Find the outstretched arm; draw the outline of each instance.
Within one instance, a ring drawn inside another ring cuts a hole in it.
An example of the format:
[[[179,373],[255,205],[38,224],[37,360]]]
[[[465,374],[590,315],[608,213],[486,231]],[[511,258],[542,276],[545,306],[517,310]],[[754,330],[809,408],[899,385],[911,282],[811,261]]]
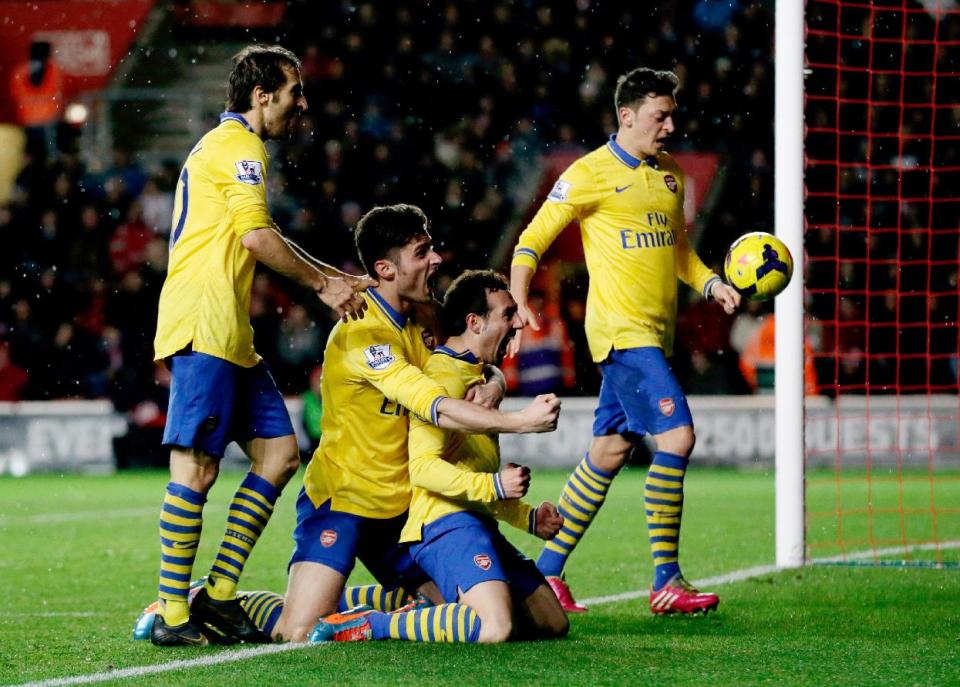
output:
[[[361,318],[367,303],[356,293],[363,288],[355,288],[341,277],[328,276],[312,262],[307,260],[299,253],[272,227],[263,227],[244,233],[241,239],[242,245],[259,261],[281,274],[316,292],[320,299],[344,319],[351,316],[355,319]]]

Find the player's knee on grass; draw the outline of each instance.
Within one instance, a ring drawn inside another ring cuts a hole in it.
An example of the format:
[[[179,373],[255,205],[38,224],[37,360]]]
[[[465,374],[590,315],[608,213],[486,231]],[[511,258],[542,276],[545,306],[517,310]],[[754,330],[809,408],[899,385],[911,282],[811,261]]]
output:
[[[485,617],[480,613],[480,624],[479,643],[502,643],[508,641],[513,631],[513,623],[509,613],[494,612]]]
[[[687,457],[692,453],[696,439],[693,426],[685,425],[659,434],[654,437],[658,451],[666,452],[676,455]]]

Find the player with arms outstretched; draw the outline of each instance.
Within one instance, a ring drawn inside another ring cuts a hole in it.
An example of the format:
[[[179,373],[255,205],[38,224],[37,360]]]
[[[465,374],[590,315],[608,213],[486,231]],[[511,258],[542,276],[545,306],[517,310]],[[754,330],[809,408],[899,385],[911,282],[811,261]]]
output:
[[[433,249],[425,214],[413,205],[396,205],[371,209],[358,223],[355,236],[361,262],[380,283],[362,295],[369,306],[364,320],[337,323],[329,337],[325,353],[322,392],[325,408],[321,442],[307,469],[297,507],[297,520],[284,609],[272,633],[277,640],[305,641],[321,616],[335,612],[345,582],[358,558],[386,589],[422,590],[440,602],[439,593],[398,542],[410,502],[407,441],[410,412],[443,427],[473,432],[524,432],[554,430],[559,412],[559,399],[543,395],[522,411],[507,414],[447,395],[442,386],[421,372],[431,353],[426,344],[430,334],[412,318],[415,305],[432,303],[428,281],[442,260]],[[429,632],[455,641],[467,638],[474,624],[465,620],[473,609],[448,603],[431,610]],[[505,497],[516,496],[521,481],[518,468],[508,468],[501,477]]]
[[[574,601],[561,575],[564,564],[602,504],[613,479],[626,460],[632,445],[648,433],[657,445],[645,486],[645,510],[655,570],[649,605],[654,614],[704,612],[717,606],[718,596],[694,589],[682,576],[678,559],[684,476],[694,443],[693,421],[685,397],[666,359],[672,354],[676,312],[678,278],[706,297],[712,297],[731,315],[739,305],[740,295],[703,264],[688,242],[683,210],[684,182],[680,168],[664,149],[674,130],[675,95],[679,82],[674,73],[638,68],[618,78],[615,99],[619,128],[606,144],[574,162],[559,178],[545,202],[518,240],[511,267],[511,289],[523,321],[536,329],[537,322],[527,303],[529,284],[541,258],[559,233],[574,219],[579,220],[590,282],[585,327],[593,360],[601,366],[603,377],[590,450],[565,484],[559,505],[566,524],[556,538],[547,543],[537,562],[567,611],[587,610]]]
[[[220,124],[197,143],[184,164],[177,187],[168,272],[160,297],[154,357],[167,363],[172,371],[171,397],[163,443],[171,447],[170,476],[160,518],[161,559],[158,620],[152,625],[151,640],[157,645],[201,645],[207,643],[204,625],[214,625],[228,641],[267,642],[271,639],[252,624],[235,597],[236,586],[247,559],[271,515],[278,495],[299,466],[298,448],[290,418],[271,375],[255,351],[249,314],[252,280],[257,260],[311,289],[341,317],[362,317],[366,303],[357,293],[372,283],[365,277],[350,277],[314,260],[282,237],[270,216],[266,199],[267,156],[263,140],[287,136],[299,114],[306,109],[296,55],[278,46],[250,46],[236,55],[229,79],[227,110],[220,117]],[[231,502],[226,531],[206,585],[188,606],[188,589],[201,532],[203,503],[216,478],[226,445],[235,439],[251,460],[251,469]]]
[[[409,445],[409,470],[413,489],[409,515],[400,540],[411,543],[413,560],[436,582],[445,602],[458,602],[475,611],[479,621],[477,630],[466,639],[486,643],[503,642],[511,637],[550,638],[564,636],[570,626],[558,600],[533,562],[511,545],[498,530],[497,519],[548,540],[557,534],[563,522],[554,505],[544,502],[536,508],[518,499],[503,500],[499,447],[495,436],[445,431],[421,419],[411,418]],[[446,293],[443,309],[444,331],[455,334],[433,352],[423,369],[430,378],[439,381],[450,398],[463,398],[471,387],[483,382],[483,364],[500,365],[511,337],[522,327],[506,278],[491,271],[467,271],[454,280]],[[322,638],[338,641],[381,639],[428,640],[429,634],[413,630],[418,625],[413,615],[366,611],[340,613],[324,618],[314,632]]]

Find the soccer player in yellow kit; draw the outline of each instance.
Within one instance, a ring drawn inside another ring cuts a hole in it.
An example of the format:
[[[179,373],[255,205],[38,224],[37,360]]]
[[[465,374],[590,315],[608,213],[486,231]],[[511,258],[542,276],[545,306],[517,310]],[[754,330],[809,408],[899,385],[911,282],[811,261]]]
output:
[[[569,625],[562,607],[534,563],[510,544],[498,530],[497,519],[548,540],[556,535],[564,521],[550,502],[534,507],[518,499],[501,500],[500,453],[496,436],[445,431],[423,420],[411,418],[409,446],[412,493],[409,515],[400,540],[411,543],[412,558],[436,583],[445,601],[471,608],[479,618],[478,632],[467,635],[466,640],[486,643],[503,642],[512,636],[550,638],[566,635]],[[443,305],[444,331],[452,336],[432,354],[423,369],[430,378],[439,382],[450,398],[463,398],[469,389],[482,382],[484,363],[500,364],[510,339],[522,326],[505,277],[487,270],[463,272],[448,288]],[[436,608],[404,613],[386,613],[368,610],[336,614],[324,618],[314,631],[315,636],[334,641],[397,639],[416,641],[442,641]]]
[[[685,397],[667,361],[673,349],[678,278],[706,297],[712,297],[731,315],[739,305],[740,296],[702,263],[688,242],[683,212],[684,184],[681,169],[663,149],[674,132],[675,95],[679,82],[674,73],[638,68],[618,78],[615,99],[619,128],[606,144],[574,162],[559,178],[541,209],[518,239],[511,267],[511,289],[523,322],[537,329],[536,318],[527,305],[528,288],[539,261],[558,234],[573,220],[578,218],[590,280],[585,327],[593,360],[601,366],[603,378],[590,449],[564,486],[559,505],[565,524],[560,533],[546,545],[537,562],[567,611],[587,610],[574,601],[561,575],[564,564],[602,504],[612,480],[627,459],[631,445],[650,433],[657,447],[645,484],[645,510],[655,569],[649,607],[655,614],[705,612],[718,606],[717,595],[699,592],[685,581],[678,563],[678,546],[683,497],[683,479],[694,442],[693,422]]]
[[[380,284],[362,295],[369,307],[363,320],[337,323],[330,335],[325,352],[322,391],[325,409],[321,442],[307,469],[297,507],[297,519],[284,608],[272,634],[278,640],[302,641],[307,639],[320,617],[334,612],[347,578],[358,558],[386,589],[426,590],[439,602],[437,590],[399,542],[411,495],[407,451],[408,417],[410,413],[446,428],[481,433],[547,431],[555,429],[560,403],[553,395],[539,397],[522,411],[507,414],[449,396],[441,385],[421,372],[430,355],[426,342],[431,335],[412,318],[415,304],[432,303],[428,281],[442,260],[433,249],[425,214],[413,205],[396,205],[371,209],[358,223],[355,236],[361,262]],[[466,640],[479,625],[471,608],[447,603],[432,610],[438,635],[453,640]],[[511,479],[515,469],[508,469],[505,476]],[[503,497],[513,495],[505,488]]]
[[[236,55],[229,79],[227,110],[220,117],[220,124],[197,143],[186,160],[177,185],[168,272],[160,297],[154,357],[169,364],[172,373],[171,394],[163,444],[171,447],[171,480],[167,487],[160,518],[161,559],[158,621],[153,624],[150,640],[159,645],[201,645],[207,643],[203,624],[214,625],[230,641],[265,642],[271,639],[252,624],[235,597],[236,585],[251,551],[271,515],[278,495],[300,464],[293,427],[276,384],[254,349],[249,313],[252,280],[257,260],[311,289],[341,317],[362,317],[366,303],[358,293],[372,283],[368,278],[347,276],[311,258],[281,236],[269,214],[266,199],[267,156],[263,140],[286,137],[306,107],[296,55],[278,46],[250,46]],[[228,442],[236,440],[251,460],[251,468],[231,502],[226,531],[205,587],[189,605],[188,590],[202,525],[202,509]]]

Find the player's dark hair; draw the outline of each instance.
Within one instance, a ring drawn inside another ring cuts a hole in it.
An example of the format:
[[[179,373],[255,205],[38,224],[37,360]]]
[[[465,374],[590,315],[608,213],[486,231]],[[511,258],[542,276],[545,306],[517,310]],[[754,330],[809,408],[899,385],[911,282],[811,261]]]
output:
[[[397,204],[389,206],[377,206],[366,213],[358,222],[355,232],[355,241],[360,261],[367,273],[373,275],[373,267],[377,261],[388,257],[391,251],[402,249],[412,241],[422,236],[429,236],[427,216],[419,207],[407,204]]]
[[[284,68],[300,69],[300,61],[293,52],[277,45],[252,45],[244,48],[233,57],[233,67],[229,76],[226,109],[231,112],[245,112],[251,109],[252,105],[251,97],[253,89],[258,85],[266,92],[273,93],[283,86],[287,79]]]
[[[487,297],[488,292],[504,291],[509,290],[509,283],[504,276],[492,270],[466,270],[451,283],[446,292],[441,311],[444,333],[452,337],[461,334],[466,330],[466,318],[470,313],[486,317],[489,312]]]
[[[619,77],[617,81],[614,99],[617,111],[622,107],[634,108],[644,97],[666,95],[675,96],[679,86],[679,78],[671,71],[658,71],[647,68],[637,68]]]

